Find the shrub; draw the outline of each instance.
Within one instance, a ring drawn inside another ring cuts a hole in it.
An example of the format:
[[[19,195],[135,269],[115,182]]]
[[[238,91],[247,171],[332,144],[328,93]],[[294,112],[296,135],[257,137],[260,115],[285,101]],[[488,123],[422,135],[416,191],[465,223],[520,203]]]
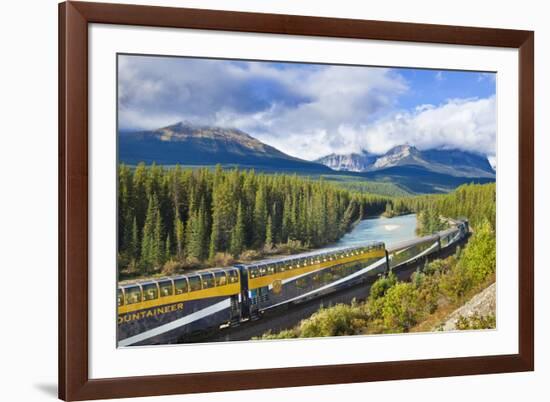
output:
[[[369,318],[363,309],[356,304],[349,305],[339,304],[333,307],[320,310],[308,319],[302,321],[299,327],[300,337],[323,337],[330,336],[353,335],[359,333],[361,329],[365,327]]]
[[[440,285],[439,286],[442,292],[442,294],[455,303],[461,300],[473,286],[472,279],[467,269],[462,264],[457,264],[454,269],[441,277]]]
[[[442,274],[453,268],[456,263],[456,259],[453,257],[449,257],[445,259],[438,259],[430,262],[426,262],[422,271],[425,275],[431,275]]]
[[[225,267],[234,264],[235,260],[234,259],[230,253],[223,253],[220,252],[216,253],[212,261],[215,266]]]
[[[172,275],[183,269],[183,265],[181,262],[174,260],[168,260],[164,265],[162,269],[162,273],[165,275]]]
[[[461,265],[465,266],[475,285],[484,281],[487,277],[495,272],[496,266],[496,238],[489,221],[484,220],[477,228],[464,251],[461,261]]]
[[[496,316],[493,314],[489,314],[485,316],[480,315],[477,311],[473,315],[468,317],[462,316],[459,317],[455,325],[458,330],[471,330],[488,329],[492,329],[496,328]]]
[[[285,339],[289,339],[298,338],[298,334],[296,330],[292,329],[288,330],[284,330],[277,333],[272,333],[271,330],[265,333],[260,337],[254,337],[251,339],[256,340],[270,340]]]
[[[302,242],[298,240],[289,239],[286,243],[278,245],[278,248],[282,253],[291,254],[307,249],[307,248]]]
[[[407,283],[399,283],[389,289],[385,295],[382,310],[383,320],[386,328],[396,332],[407,332],[410,328],[416,324],[419,314],[419,310],[420,304],[418,300],[418,295],[413,284]]]
[[[243,261],[250,261],[261,258],[262,254],[259,251],[250,249],[246,250],[239,255],[239,259]]]
[[[386,276],[381,277],[373,283],[370,290],[369,297],[370,300],[375,300],[379,298],[384,296],[388,290],[397,283],[397,278],[395,274],[391,272]]]

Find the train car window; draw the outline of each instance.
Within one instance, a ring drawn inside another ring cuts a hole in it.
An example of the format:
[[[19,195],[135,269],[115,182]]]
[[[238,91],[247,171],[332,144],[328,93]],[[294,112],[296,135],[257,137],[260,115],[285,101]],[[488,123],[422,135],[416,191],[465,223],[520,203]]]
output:
[[[187,280],[186,278],[179,278],[174,281],[175,293],[177,295],[184,294],[182,293],[187,293],[189,290]]]
[[[117,304],[118,306],[122,306],[124,303],[124,297],[123,293],[121,289],[117,289]]]
[[[205,289],[214,287],[214,275],[211,273],[203,273],[202,275],[201,273],[202,283],[202,288]]]
[[[267,266],[267,274],[269,275],[273,275],[275,272],[275,264],[271,264]]]
[[[235,283],[239,282],[239,276],[237,270],[233,270],[228,272],[229,276],[229,283]]]
[[[263,265],[259,267],[259,275],[262,276],[262,277],[267,275],[267,267],[264,265]]]
[[[161,297],[165,297],[173,295],[173,285],[171,280],[167,280],[159,282],[160,294]]]
[[[202,289],[201,280],[202,279],[198,276],[190,276],[189,278],[188,276],[190,291],[197,291]]]
[[[227,278],[226,272],[216,272],[215,275],[215,280],[216,286],[224,286],[228,283]]]
[[[141,302],[141,290],[139,286],[135,286],[133,287],[125,288],[125,304],[133,304]]]
[[[159,296],[158,287],[156,283],[150,283],[152,284],[147,284],[143,285],[143,300],[146,301],[157,299]]]
[[[250,266],[248,269],[248,271],[250,279],[252,279],[256,278],[257,274],[256,271],[256,267],[254,266]]]

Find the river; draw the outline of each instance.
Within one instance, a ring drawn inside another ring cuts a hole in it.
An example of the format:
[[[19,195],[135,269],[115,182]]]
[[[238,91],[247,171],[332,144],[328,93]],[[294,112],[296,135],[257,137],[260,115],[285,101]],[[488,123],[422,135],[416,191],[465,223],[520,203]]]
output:
[[[382,241],[388,246],[399,242],[416,238],[418,237],[415,233],[416,225],[416,214],[409,214],[390,218],[380,217],[367,219],[363,220],[356,225],[353,230],[342,237],[337,243],[329,247],[340,247],[355,246],[370,241]]]

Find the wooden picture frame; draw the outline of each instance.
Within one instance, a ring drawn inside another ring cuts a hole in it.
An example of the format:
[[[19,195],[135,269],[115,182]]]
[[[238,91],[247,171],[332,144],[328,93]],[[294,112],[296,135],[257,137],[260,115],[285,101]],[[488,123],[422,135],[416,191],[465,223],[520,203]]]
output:
[[[343,19],[114,4],[66,2],[59,5],[59,398],[66,400],[80,400],[283,387],[495,373],[530,371],[534,369],[534,95],[534,32],[527,31]],[[519,49],[519,262],[519,354],[507,355],[285,368],[205,373],[98,379],[90,379],[88,371],[88,163],[88,26],[92,23],[197,29],[363,39],[499,47]]]

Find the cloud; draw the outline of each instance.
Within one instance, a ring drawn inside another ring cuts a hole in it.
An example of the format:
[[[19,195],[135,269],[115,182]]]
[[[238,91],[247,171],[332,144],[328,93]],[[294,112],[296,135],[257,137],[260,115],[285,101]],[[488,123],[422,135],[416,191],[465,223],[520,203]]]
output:
[[[119,126],[124,129],[154,129],[184,120],[196,123],[238,128],[291,155],[311,160],[333,152],[339,153],[356,152],[362,149],[378,153],[384,152],[395,145],[410,143],[422,149],[436,147],[456,148],[494,154],[495,130],[495,98],[479,99],[453,99],[441,105],[420,105],[412,111],[397,110],[399,96],[410,90],[410,85],[396,69],[285,63],[227,61],[202,59],[132,56],[119,56]]]
[[[452,99],[439,106],[427,105],[422,105],[412,112],[402,112],[380,120],[369,126],[363,128],[362,132],[356,134],[362,138],[361,145],[372,152],[381,153],[394,146],[406,143],[414,145],[420,149],[443,148],[449,149],[453,148],[490,155],[495,155],[496,131],[496,103],[495,96],[482,99]]]

